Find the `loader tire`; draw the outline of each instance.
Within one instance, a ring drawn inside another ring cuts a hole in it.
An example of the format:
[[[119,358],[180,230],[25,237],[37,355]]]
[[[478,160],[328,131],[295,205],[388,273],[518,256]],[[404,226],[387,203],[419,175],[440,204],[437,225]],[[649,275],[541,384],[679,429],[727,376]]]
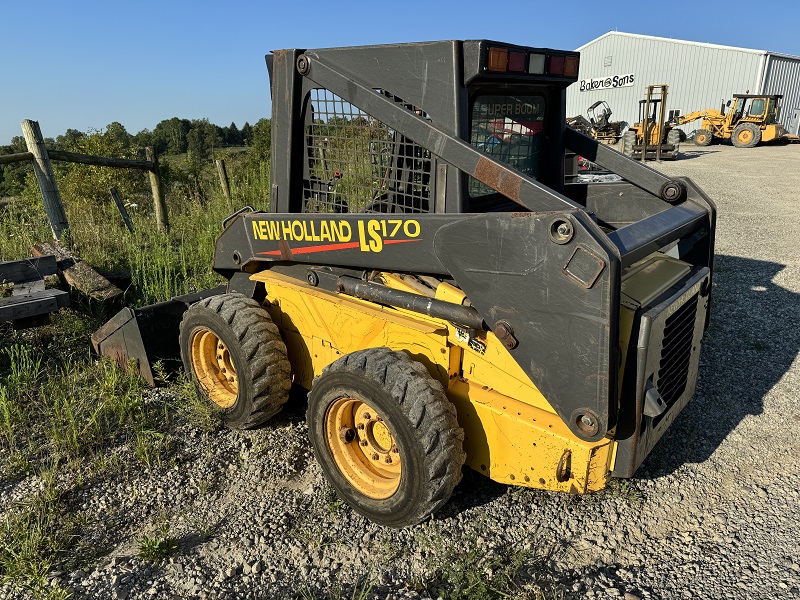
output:
[[[636,141],[636,132],[630,130],[626,131],[622,138],[622,153],[627,156],[631,157],[634,153],[634,148]]]
[[[739,148],[751,148],[757,145],[761,140],[761,132],[757,125],[750,123],[742,123],[735,128],[731,138],[733,145]]]
[[[694,139],[694,143],[699,146],[708,146],[712,143],[713,139],[713,134],[709,130],[705,129],[700,129],[695,132]]]
[[[667,134],[667,139],[666,137],[667,144],[673,145],[676,153],[677,153],[681,140],[681,130],[677,129],[670,129]]]
[[[353,352],[330,364],[315,380],[309,396],[307,415],[310,441],[323,472],[340,497],[366,518],[385,526],[400,527],[416,524],[440,508],[449,498],[460,478],[466,455],[463,450],[464,432],[458,425],[455,407],[447,398],[441,384],[430,376],[425,366],[403,353],[382,347]]]
[[[287,400],[291,382],[291,370],[286,348],[277,327],[259,303],[240,294],[223,294],[200,301],[187,310],[181,323],[179,340],[182,360],[185,369],[194,382],[199,394],[217,408],[224,423],[232,429],[246,429],[258,426],[279,412]]]

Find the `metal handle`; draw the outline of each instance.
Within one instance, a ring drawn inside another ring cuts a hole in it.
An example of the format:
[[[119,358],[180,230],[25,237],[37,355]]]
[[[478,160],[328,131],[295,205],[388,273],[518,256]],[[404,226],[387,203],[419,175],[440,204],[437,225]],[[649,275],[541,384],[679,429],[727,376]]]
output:
[[[222,222],[222,229],[224,230],[229,222],[239,215],[245,212],[255,212],[254,208],[248,205],[241,208],[232,214],[225,218]]]

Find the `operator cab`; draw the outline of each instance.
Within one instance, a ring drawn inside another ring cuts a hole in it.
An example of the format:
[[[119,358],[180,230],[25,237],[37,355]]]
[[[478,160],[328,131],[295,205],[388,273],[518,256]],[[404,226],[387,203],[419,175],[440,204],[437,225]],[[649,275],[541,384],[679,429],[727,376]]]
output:
[[[487,41],[468,41],[464,43],[464,79],[469,107],[469,140],[472,145],[494,159],[554,189],[561,190],[563,182],[563,98],[567,86],[578,78],[579,55],[548,49],[513,46]],[[518,205],[477,179],[468,177],[468,212],[518,211]]]

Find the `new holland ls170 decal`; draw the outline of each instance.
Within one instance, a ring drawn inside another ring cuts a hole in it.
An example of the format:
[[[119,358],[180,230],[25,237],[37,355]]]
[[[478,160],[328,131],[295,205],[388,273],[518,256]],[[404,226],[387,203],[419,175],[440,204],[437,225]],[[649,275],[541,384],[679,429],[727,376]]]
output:
[[[345,220],[252,220],[253,238],[257,240],[270,241],[300,242],[304,243],[325,242],[320,244],[300,247],[292,247],[292,254],[300,254],[341,250],[358,248],[363,252],[381,252],[386,245],[421,241],[419,222],[415,220],[393,219],[369,219],[359,220],[354,223],[355,227]],[[281,256],[281,250],[271,250],[257,253],[263,255]]]

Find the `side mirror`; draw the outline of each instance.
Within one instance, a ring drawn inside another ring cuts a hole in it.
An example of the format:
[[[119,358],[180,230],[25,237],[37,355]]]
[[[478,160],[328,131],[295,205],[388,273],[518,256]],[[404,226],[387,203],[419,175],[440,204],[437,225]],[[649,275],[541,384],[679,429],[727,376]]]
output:
[[[727,107],[730,107],[731,105],[731,100],[728,100],[726,104]]]

